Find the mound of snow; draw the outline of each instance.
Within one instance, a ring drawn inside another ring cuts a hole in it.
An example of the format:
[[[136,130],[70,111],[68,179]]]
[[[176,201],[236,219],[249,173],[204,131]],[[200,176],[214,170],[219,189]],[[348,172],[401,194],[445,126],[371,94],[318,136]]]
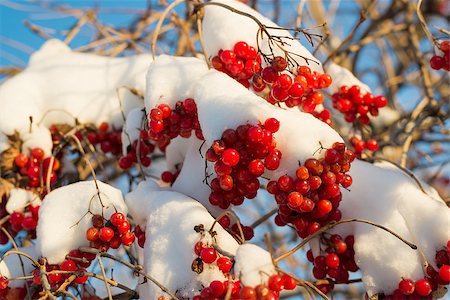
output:
[[[30,191],[23,189],[17,188],[13,188],[10,193],[8,200],[6,204],[6,210],[10,215],[15,211],[22,212],[26,206],[30,204],[34,206],[40,205],[41,201],[38,195],[35,194]]]
[[[177,292],[180,296],[192,298],[202,287],[207,285],[214,280],[225,280],[224,276],[215,264],[209,265],[205,264],[203,272],[199,275],[191,270],[191,265],[196,256],[194,252],[194,245],[200,240],[205,244],[212,244],[213,239],[208,232],[215,220],[206,209],[198,202],[186,196],[176,192],[151,190],[155,188],[141,183],[140,190],[147,193],[141,195],[141,201],[127,202],[130,206],[130,213],[134,218],[139,219],[139,214],[135,216],[138,207],[148,212],[146,231],[146,241],[144,249],[144,271],[152,276],[172,292]],[[217,245],[225,251],[234,255],[238,247],[237,242],[217,223],[214,228],[217,234],[214,238]],[[155,299],[164,294],[154,283],[149,281],[140,287],[142,299]],[[203,235],[194,231],[194,226],[203,224],[206,231]]]
[[[247,243],[246,244],[240,245],[236,252],[234,268],[235,275],[240,279],[241,283],[245,286],[255,286],[267,282],[269,276],[277,273],[275,270],[270,253],[256,245]]]
[[[434,261],[436,251],[441,249],[450,239],[450,211],[436,193],[423,193],[417,185],[407,174],[391,165],[386,163],[373,165],[365,162],[356,160],[352,165],[350,173],[353,178],[353,183],[349,191],[343,190],[343,200],[340,207],[344,219],[355,218],[368,220],[386,227],[417,246],[419,250],[414,250],[388,232],[367,224],[359,223],[352,223],[335,227],[334,231],[344,236],[350,234],[355,234],[355,260],[363,274],[362,278],[369,296],[380,292],[393,293],[402,277],[417,280],[424,277],[423,268],[425,261],[436,267]]]
[[[341,86],[345,85],[350,87],[354,85],[359,86],[362,92],[371,92],[371,89],[365,84],[355,77],[351,71],[346,68],[334,63],[330,63],[327,69],[327,73],[331,76],[333,80],[329,88],[332,93],[338,92]]]
[[[118,92],[119,87],[128,86],[143,90],[145,86],[145,73],[152,59],[150,55],[141,55],[123,58],[117,58],[103,57],[91,54],[72,52],[70,48],[62,42],[57,40],[48,40],[41,49],[32,55],[28,67],[21,73],[3,83],[0,87],[0,97],[2,101],[2,108],[0,112],[0,132],[9,135],[13,134],[16,129],[22,136],[29,132],[31,116],[34,124],[41,123],[47,127],[52,124],[59,123],[74,124],[76,117],[81,123],[90,122],[98,124],[106,120],[118,128],[123,123],[120,107],[121,100],[125,114],[132,108],[142,106],[141,100],[122,89]],[[48,156],[52,145],[49,133],[34,129],[24,140],[31,147],[41,146]],[[47,139],[43,138],[47,134]]]
[[[91,220],[92,214],[102,214],[108,219],[116,210],[127,215],[127,208],[123,200],[121,192],[117,189],[107,184],[97,181],[98,187],[98,192],[94,181],[84,181],[68,185],[54,190],[45,197],[39,211],[39,220],[37,230],[37,236],[36,240],[38,249],[50,264],[60,263],[65,257],[70,250],[89,245],[85,235],[87,229],[92,226]]]
[[[203,34],[206,53],[211,57],[217,55],[219,50],[233,49],[235,44],[240,41],[244,41],[257,49],[258,44],[263,55],[272,55],[267,34],[258,34],[259,26],[255,21],[248,17],[231,11],[223,7],[212,5],[206,5],[203,22]],[[298,65],[307,65],[314,71],[323,73],[322,65],[319,60],[312,55],[306,48],[293,38],[289,31],[267,28],[267,32],[272,36],[281,37],[284,43],[283,47],[284,51],[277,46],[272,45],[271,47],[274,55],[285,57],[285,51],[289,52]],[[244,3],[234,0],[215,0],[210,2],[221,3],[243,12],[251,15],[257,19],[265,26],[270,27],[281,28],[279,26]]]

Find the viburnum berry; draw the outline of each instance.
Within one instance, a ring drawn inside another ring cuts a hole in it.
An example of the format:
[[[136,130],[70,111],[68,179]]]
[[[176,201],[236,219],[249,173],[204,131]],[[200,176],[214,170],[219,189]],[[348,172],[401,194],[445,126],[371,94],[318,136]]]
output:
[[[270,290],[278,292],[284,289],[284,281],[282,276],[280,275],[274,274],[276,275],[271,275],[268,280],[268,286]]]
[[[129,232],[126,232],[122,235],[121,240],[123,244],[123,245],[127,246],[131,246],[131,245],[134,241],[135,240],[135,236],[132,232],[128,231]]]
[[[14,161],[17,167],[18,166],[20,168],[25,167],[29,161],[29,159],[27,155],[23,153],[21,153],[16,156]]]
[[[115,212],[117,213],[113,213],[110,218],[111,223],[115,226],[118,226],[122,224],[126,219],[124,215],[125,214],[123,214],[119,212]]]
[[[86,233],[86,239],[89,241],[96,241],[99,237],[99,229],[95,228],[96,227],[92,227],[88,229]]]
[[[75,261],[74,261],[70,259],[65,259],[60,265],[60,269],[64,271],[75,271],[77,267]]]
[[[88,278],[88,276],[77,276],[74,281],[77,284],[83,284],[87,282]],[[77,272],[83,273],[86,272],[86,269],[82,268],[78,269],[77,268]]]
[[[43,159],[45,154],[43,149],[41,148],[33,148],[31,151],[31,155],[32,157],[37,159],[39,161]]]
[[[245,286],[241,288],[239,296],[239,299],[246,300],[255,300],[257,299],[257,295],[256,291],[253,287],[247,286]]]
[[[204,248],[203,248],[200,253],[200,256],[203,261],[204,262],[210,264],[214,262],[217,258],[217,252],[214,248],[208,247]]]
[[[339,266],[340,262],[339,258],[335,253],[331,253],[326,256],[326,265],[331,268],[337,268]]]
[[[438,274],[441,281],[446,283],[450,283],[450,266],[448,265],[442,265],[439,270]]]
[[[113,237],[114,235],[114,231],[112,228],[106,227],[102,227],[98,232],[98,238],[103,241],[105,242],[109,242]]]
[[[415,287],[415,292],[419,295],[424,297],[429,295],[431,293],[432,289],[431,283],[430,283],[428,279],[424,278],[417,281],[416,280]]]
[[[220,270],[224,273],[227,274],[231,269],[233,265],[233,264],[229,258],[224,256],[217,258],[217,262],[216,262],[219,269]]]
[[[404,278],[399,282],[398,289],[405,295],[410,295],[414,293],[415,286],[414,282],[410,279],[406,279]]]

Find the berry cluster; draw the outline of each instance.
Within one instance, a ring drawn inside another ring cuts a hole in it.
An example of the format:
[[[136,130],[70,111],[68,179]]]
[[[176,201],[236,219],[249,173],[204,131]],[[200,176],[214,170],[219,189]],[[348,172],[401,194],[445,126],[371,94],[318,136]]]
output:
[[[255,48],[242,41],[236,43],[233,50],[221,50],[218,52],[218,56],[213,57],[211,61],[212,66],[216,69],[227,74],[241,83],[248,89],[250,86],[250,79],[256,74],[260,74],[262,68],[261,65],[262,60],[260,55]]]
[[[99,125],[97,130],[93,130],[89,128],[85,129],[87,130],[77,131],[75,134],[80,141],[86,139],[91,144],[95,146],[99,146],[100,148],[105,154],[110,153],[116,156],[120,155],[122,148],[122,144],[121,135],[122,129],[114,129],[110,130],[110,126],[107,122],[103,122]]]
[[[430,59],[430,65],[432,69],[437,70],[443,69],[447,71],[450,71],[450,41],[444,41],[440,43],[439,48],[443,53],[443,56],[435,55]]]
[[[102,215],[93,215],[92,220],[93,226],[86,231],[86,238],[90,243],[91,247],[102,251],[106,251],[110,248],[115,249],[119,248],[122,243],[125,246],[129,246],[135,241],[135,235],[130,230],[131,227],[124,214],[117,212],[112,214],[110,220],[105,221]]]
[[[75,284],[84,284],[89,278],[83,274],[87,270],[84,268],[87,268],[95,258],[95,254],[88,253],[77,250],[73,250],[69,252],[68,257],[64,261],[59,264],[46,264],[46,271],[50,272],[47,276],[49,282],[52,288],[58,288],[70,275],[78,273],[81,274],[75,278],[73,282]],[[42,284],[40,270],[37,269],[32,272],[33,278],[33,283],[40,285]],[[58,272],[52,273],[52,271],[65,271],[63,272]]]
[[[325,73],[323,74],[313,71],[308,66],[300,66],[295,74],[290,73],[287,60],[280,56],[274,57],[271,61],[271,65],[264,68],[261,65],[261,55],[257,53],[254,47],[248,45],[246,42],[241,41],[236,43],[233,50],[220,50],[217,56],[213,57],[212,64],[214,68],[227,74],[241,83],[248,88],[251,86],[254,91],[264,97],[269,103],[274,104],[282,102],[288,107],[300,106],[304,112],[313,113],[317,105],[322,104],[324,100],[324,94],[317,90],[328,88],[332,81],[331,75]],[[320,119],[327,123],[331,123],[331,119],[324,113]]]
[[[135,163],[139,163],[145,167],[149,167],[152,161],[151,158],[151,154],[155,151],[155,146],[151,143],[149,139],[144,139],[140,135],[139,140],[135,140],[129,149],[127,154],[119,158],[118,164],[120,168],[126,170],[130,168]],[[139,153],[139,159],[137,158]]]
[[[319,160],[314,158],[308,159],[296,169],[296,178],[286,175],[281,176],[278,180],[273,180],[268,183],[267,187],[267,191],[275,196],[275,199],[278,205],[278,213],[275,219],[275,223],[280,226],[290,223],[294,226],[299,236],[303,238],[314,233],[327,223],[333,220],[337,221],[341,219],[341,213],[338,207],[342,197],[339,185],[347,189],[352,183],[352,177],[346,173],[350,170],[350,164],[355,158],[354,153],[346,148],[344,143],[337,142],[332,145],[332,148],[326,150],[323,158]]]
[[[426,268],[426,276],[416,281],[408,278],[404,278],[399,282],[398,287],[391,295],[387,295],[384,299],[386,300],[405,299],[431,299],[431,294],[441,286],[449,285],[450,281],[450,240],[448,240],[446,248],[436,252],[435,261],[438,268],[437,272],[430,264]]]
[[[327,109],[323,109],[322,111],[318,112],[315,111],[311,114],[313,114],[313,116],[330,126],[332,125],[331,112]]]
[[[228,275],[234,263],[228,257],[224,256],[220,256],[214,248],[210,246],[205,245],[203,242],[199,241],[194,246],[194,253],[198,256],[193,262],[193,270],[198,273],[201,273],[203,269],[203,263],[210,264],[216,264],[219,269],[224,275]]]
[[[251,199],[255,198],[260,185],[258,178],[263,174],[265,170],[276,170],[279,166],[281,157],[281,153],[276,147],[276,142],[272,134],[278,131],[280,125],[278,120],[274,118],[269,118],[263,124],[253,125],[248,124],[239,126],[236,130],[228,129],[224,131],[220,140],[216,140],[207,151],[206,156],[206,160],[210,162],[214,162],[214,170],[218,177],[211,181],[211,193],[209,197],[210,203],[223,209],[227,209],[231,204],[236,205],[241,205],[245,198]]]
[[[349,276],[349,272],[355,272],[359,269],[354,258],[355,253],[353,248],[354,242],[354,236],[350,235],[343,239],[340,235],[334,234],[329,237],[321,236],[321,244],[325,244],[326,247],[323,254],[314,257],[310,249],[307,253],[307,259],[314,264],[312,272],[314,277],[318,279],[332,278],[334,280],[328,280],[330,283],[317,286],[322,292],[327,293],[334,287],[334,283],[348,283]]]
[[[357,157],[361,157],[362,152],[366,149],[369,151],[373,152],[377,151],[379,147],[379,143],[374,139],[370,139],[366,141],[362,140],[362,139],[355,136],[354,136],[350,138],[350,144],[353,146],[354,152]]]
[[[199,140],[204,140],[198,119],[196,102],[191,97],[182,101],[177,101],[174,109],[172,109],[166,104],[161,104],[150,111],[149,116],[150,119],[148,135],[149,139],[153,140],[163,152],[171,140],[179,136],[185,138],[189,138],[192,134],[193,129],[196,136]]]
[[[36,188],[42,185],[44,185],[47,179],[47,176],[50,172],[50,183],[55,183],[57,179],[57,175],[56,173],[60,168],[60,163],[57,158],[53,158],[52,170],[49,170],[51,161],[51,157],[45,157],[44,149],[40,148],[35,148],[30,151],[30,157],[24,153],[21,153],[16,156],[14,160],[14,164],[18,170],[18,174],[19,172],[22,176],[20,180],[26,182],[26,186],[32,188]]]
[[[40,206],[34,206],[30,205],[25,208],[23,212],[15,211],[9,215],[8,223],[9,221],[10,226],[8,231],[13,237],[17,235],[20,231],[25,230],[32,238],[36,238],[36,230],[38,222],[38,214]],[[2,238],[0,240],[0,244],[6,244],[8,241],[7,237],[5,238],[1,235]]]
[[[290,276],[285,274],[281,275],[275,274],[270,276],[267,282],[267,285],[262,284],[255,287],[249,286],[241,286],[239,281],[232,282],[231,291],[231,299],[254,300],[275,300],[279,299],[280,292],[283,290],[292,290],[296,288],[297,284],[296,280]],[[194,297],[193,300],[225,299],[226,294],[228,289],[229,281],[222,282],[217,280],[211,282],[209,286],[204,288],[200,293],[200,295]]]
[[[355,85],[351,87],[345,86],[341,86],[339,92],[332,95],[332,107],[344,114],[344,117],[347,122],[352,123],[357,120],[361,125],[368,125],[370,122],[369,115],[374,116],[378,116],[379,110],[387,105],[387,99],[383,96],[375,96],[368,92],[363,94],[359,86]]]

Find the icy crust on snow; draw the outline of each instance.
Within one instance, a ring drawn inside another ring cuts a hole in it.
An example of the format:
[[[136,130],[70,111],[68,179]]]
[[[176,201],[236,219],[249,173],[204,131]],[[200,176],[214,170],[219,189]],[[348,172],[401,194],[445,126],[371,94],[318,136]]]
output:
[[[144,270],[172,292],[178,291],[180,296],[191,298],[198,293],[202,286],[207,286],[213,280],[226,280],[216,265],[204,264],[204,270],[199,276],[191,270],[191,265],[196,256],[193,249],[196,242],[201,241],[205,244],[211,245],[213,240],[209,233],[202,235],[194,231],[194,226],[203,224],[207,232],[211,227],[215,219],[210,214],[201,204],[185,195],[170,191],[156,191],[153,186],[144,184],[139,185],[140,195],[134,190],[133,200],[127,196],[127,203],[130,207],[131,215],[138,220],[142,221],[142,214],[138,209],[150,213],[147,217],[146,236],[146,241],[144,249]],[[238,247],[237,242],[217,223],[214,228],[217,234],[215,238],[218,246],[225,251],[234,255]],[[149,281],[141,288],[148,299],[155,299],[166,294],[155,285]]]
[[[15,278],[19,277],[28,276],[35,268],[32,260],[23,255],[21,255],[10,253],[12,254],[5,255],[3,260],[0,263],[0,275],[9,278]],[[41,256],[39,250],[33,245],[27,247],[18,247],[18,251],[26,254],[32,258],[32,259],[37,260]],[[13,280],[8,282],[8,286],[12,288],[21,287],[25,284],[23,280]],[[15,252],[15,249],[10,250]]]
[[[8,213],[11,214],[16,211],[18,212],[22,212],[26,206],[30,204],[34,206],[40,205],[41,203],[39,196],[30,191],[23,189],[17,188],[13,188],[10,192],[10,194],[5,208]]]
[[[244,41],[257,49],[257,38],[262,54],[271,55],[267,34],[263,33],[263,38],[258,34],[259,26],[255,21],[248,17],[233,12],[225,8],[214,5],[206,5],[203,21],[203,34],[206,53],[211,57],[217,55],[220,49],[233,49],[235,44],[240,41]],[[319,60],[312,55],[306,48],[293,38],[289,31],[283,30],[279,30],[266,28],[270,35],[277,36],[284,36],[283,40],[286,44],[282,46],[286,51],[290,52],[293,59],[300,65],[308,65],[312,70],[323,73],[322,66]],[[265,17],[245,4],[235,0],[215,0],[214,2],[224,4],[251,15],[258,19],[264,25],[270,27],[280,27],[269,19]],[[285,56],[285,52],[277,47],[272,45],[272,49],[275,56]]]
[[[28,67],[21,73],[3,83],[0,87],[0,97],[2,101],[2,108],[0,112],[0,131],[7,135],[13,134],[15,129],[23,136],[29,131],[31,115],[34,124],[42,123],[46,127],[55,123],[65,123],[74,124],[76,118],[81,122],[91,122],[98,124],[104,121],[110,122],[117,127],[121,126],[122,120],[120,105],[121,100],[125,114],[132,108],[142,105],[138,97],[125,92],[122,86],[129,86],[142,90],[145,86],[145,73],[152,59],[150,55],[141,55],[124,58],[117,58],[103,57],[91,54],[72,52],[70,48],[62,42],[57,40],[48,40],[41,49],[32,55]],[[47,155],[51,153],[51,145],[50,133],[36,127],[24,140],[25,144],[29,143],[29,147],[42,147]]]
[[[303,162],[310,157],[321,157],[323,152],[318,151],[321,146],[328,148],[335,142],[342,142],[342,139],[337,132],[321,121],[309,114],[298,111],[286,110],[272,105],[248,90],[240,84],[225,74],[211,69],[198,83],[195,90],[195,98],[197,105],[199,121],[206,141],[206,145],[210,146],[214,140],[220,139],[223,131],[229,128],[235,129],[240,125],[249,123],[255,125],[260,121],[264,122],[267,118],[274,117],[280,121],[280,130],[274,134],[277,142],[277,147],[283,155],[279,169],[267,175],[271,178],[276,178],[285,174],[293,175],[299,160]]]
[[[39,211],[39,220],[37,230],[37,236],[36,240],[38,249],[50,264],[60,263],[65,257],[70,250],[90,245],[85,236],[87,228],[92,227],[91,218],[93,214],[102,214],[102,204],[103,206],[103,216],[108,219],[116,211],[122,212],[126,215],[128,211],[123,199],[121,191],[109,185],[97,180],[100,198],[94,181],[83,181],[68,185],[54,190],[45,197]]]
[[[198,80],[202,76],[208,71],[208,67],[204,61],[196,58],[188,57],[177,57],[161,55],[151,64],[148,70],[146,81],[145,107],[147,108],[147,112],[161,103],[165,103],[173,108],[176,102],[193,96],[193,86]]]
[[[267,282],[269,276],[276,273],[271,257],[269,252],[254,244],[246,243],[247,244],[240,245],[236,252],[234,267],[234,273],[244,286],[256,286]]]
[[[380,292],[393,293],[402,277],[418,280],[424,276],[422,267],[425,262],[421,254],[425,256],[427,262],[436,267],[434,263],[435,252],[445,246],[450,237],[450,211],[443,201],[436,199],[436,193],[429,195],[422,192],[414,181],[402,171],[386,163],[373,165],[362,161],[355,160],[349,173],[353,178],[353,183],[349,191],[343,190],[343,200],[340,207],[344,219],[357,218],[371,221],[384,226],[416,245],[419,250],[414,250],[388,232],[368,224],[354,223],[339,225],[333,230],[344,236],[351,234],[355,234],[355,259],[363,274],[363,281],[369,296]]]

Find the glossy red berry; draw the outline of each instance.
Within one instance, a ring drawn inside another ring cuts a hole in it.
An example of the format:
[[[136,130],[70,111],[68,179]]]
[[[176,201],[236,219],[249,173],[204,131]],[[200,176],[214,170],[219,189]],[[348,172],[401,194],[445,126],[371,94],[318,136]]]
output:
[[[410,295],[414,293],[415,286],[413,281],[410,279],[402,279],[399,283],[398,287],[401,292],[405,295]]]
[[[239,152],[234,149],[233,149],[230,148],[223,151],[221,159],[224,164],[230,166],[234,166],[238,164],[240,157]]]
[[[428,279],[421,279],[417,281],[415,285],[415,292],[419,295],[424,297],[429,295],[431,293],[432,289],[431,283],[430,283]]]
[[[340,264],[340,260],[338,256],[334,253],[331,253],[326,256],[326,265],[331,268],[338,268],[339,264]]]
[[[275,118],[268,118],[264,123],[264,128],[268,130],[273,133],[277,132],[279,130],[280,126],[280,122]]]
[[[440,268],[438,273],[439,277],[440,280],[446,283],[449,283],[450,281],[450,266],[448,265],[442,265]]]
[[[99,237],[99,230],[97,228],[93,227],[92,227],[88,229],[86,233],[86,239],[89,241],[96,241]]]
[[[38,159],[36,160],[41,160],[43,159],[45,154],[43,149],[41,148],[35,148],[31,150],[31,155],[32,157]]]
[[[233,264],[229,258],[224,256],[217,258],[217,265],[220,270],[224,273],[227,274],[231,269]]]
[[[201,251],[200,256],[203,261],[204,262],[210,264],[214,262],[217,258],[217,252],[214,248],[208,247],[201,249]]]
[[[99,239],[105,242],[109,242],[114,236],[114,230],[108,227],[104,227],[100,229],[98,233],[99,233],[98,238],[99,236]]]
[[[75,271],[77,267],[75,261],[69,259],[65,259],[60,265],[60,269],[64,271]]]
[[[27,164],[29,160],[28,156],[26,154],[22,153],[21,153],[16,156],[14,161],[17,167],[18,166],[20,168],[25,167]]]
[[[284,282],[283,277],[277,274],[273,275],[271,275],[268,280],[268,286],[270,290],[278,292],[282,290],[284,287]]]
[[[111,223],[115,226],[118,226],[122,224],[126,219],[124,215],[120,212],[115,212],[117,213],[113,213],[110,218]]]

